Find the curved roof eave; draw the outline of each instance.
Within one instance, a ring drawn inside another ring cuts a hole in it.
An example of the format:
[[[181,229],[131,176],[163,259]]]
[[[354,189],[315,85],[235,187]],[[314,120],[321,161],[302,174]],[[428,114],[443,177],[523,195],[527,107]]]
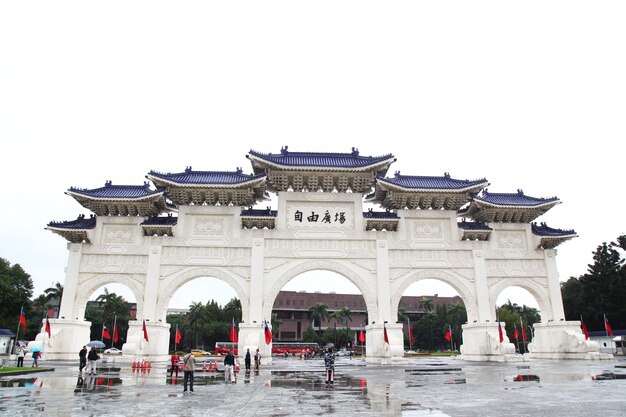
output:
[[[548,201],[535,204],[504,205],[499,204],[491,202],[488,202],[477,197],[475,197],[473,202],[482,204],[482,205],[495,208],[511,209],[534,208],[532,209],[540,208],[544,208],[548,206],[551,207],[561,203],[561,201],[557,199],[557,200]]]
[[[238,183],[227,184],[211,183],[182,183],[160,178],[155,179],[149,176],[145,176],[155,183],[161,184],[173,187],[186,188],[226,188],[224,189],[233,188],[261,187],[267,178],[266,174],[256,176],[249,180]]]
[[[399,191],[412,192],[437,193],[461,193],[474,191],[478,191],[490,185],[488,181],[482,182],[483,183],[474,184],[461,188],[449,188],[445,189],[441,188],[411,188],[402,186],[389,181],[384,178],[377,178],[377,184],[380,180],[385,186]]]
[[[301,165],[293,166],[295,165],[282,165],[250,154],[246,156],[255,162],[261,162],[265,165],[278,169],[288,171],[298,170],[319,171],[352,172],[359,171],[368,171],[380,166],[389,165],[396,161],[395,157],[392,156],[384,160],[377,161],[371,164],[358,167],[333,167],[323,166]]]
[[[125,198],[113,197],[97,197],[86,194],[83,194],[79,192],[69,190],[64,193],[73,197],[78,200],[77,196],[83,199],[87,200],[104,201],[127,202],[136,202],[143,201],[156,200],[163,197],[164,191],[155,190],[155,193],[140,197],[129,197]]]

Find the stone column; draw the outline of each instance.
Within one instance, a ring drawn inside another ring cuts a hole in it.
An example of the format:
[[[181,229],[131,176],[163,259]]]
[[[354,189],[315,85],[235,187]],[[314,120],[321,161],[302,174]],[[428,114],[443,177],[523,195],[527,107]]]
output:
[[[153,361],[167,361],[169,357],[170,324],[162,322],[158,322],[146,321],[146,330],[149,340],[145,340],[143,329],[143,321],[139,320],[128,321],[129,328],[127,335],[127,342],[123,345],[122,350],[124,356],[129,356],[135,359],[143,359]]]
[[[251,266],[249,294],[249,317],[244,317],[243,321],[240,325],[239,344],[239,355],[245,355],[245,349],[250,348],[252,356],[258,348],[262,357],[262,364],[267,364],[271,363],[271,345],[265,344],[264,331],[264,319],[271,323],[271,317],[263,317],[264,305],[266,301],[264,298],[264,257],[265,255],[264,238],[260,237],[255,237],[252,241]]]
[[[166,316],[165,312],[157,312],[156,309],[159,295],[161,252],[161,246],[150,246],[148,260],[147,270],[143,296],[143,311],[137,311],[137,318],[141,320],[146,319],[152,322],[157,322]],[[167,310],[167,305],[163,307]]]
[[[475,250],[473,253],[473,258],[475,277],[475,295],[477,306],[478,317],[477,319],[479,323],[493,322],[495,318],[495,312],[491,310],[491,305],[488,288],[484,255],[482,251]]]
[[[557,321],[565,321],[564,309],[563,305],[558,272],[556,262],[556,250],[544,250],[544,257],[547,273],[547,278],[550,303],[550,310],[548,316],[543,320],[546,321],[550,320]]]
[[[69,252],[65,275],[65,279],[59,314],[59,318],[80,320],[82,321],[83,317],[75,317],[75,301],[78,290],[78,281],[80,268],[80,264],[82,257],[83,244],[79,243],[69,243],[67,245]]]

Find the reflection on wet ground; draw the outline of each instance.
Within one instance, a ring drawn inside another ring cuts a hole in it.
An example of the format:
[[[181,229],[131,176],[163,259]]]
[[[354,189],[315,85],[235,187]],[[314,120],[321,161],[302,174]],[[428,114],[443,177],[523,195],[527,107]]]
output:
[[[182,394],[183,375],[170,377],[164,365],[157,364],[151,369],[133,371],[130,366],[100,368],[98,376],[78,375],[75,364],[54,363],[55,371],[24,377],[0,377],[0,413],[26,415],[145,415],[278,416],[336,414],[347,415],[422,416],[497,416],[501,415],[584,416],[597,413],[600,407],[603,416],[621,416],[626,408],[626,375],[616,366],[617,362],[581,361],[531,361],[523,364],[489,363],[470,363],[455,359],[420,359],[401,360],[391,365],[369,365],[357,359],[337,361],[335,383],[329,387],[325,385],[323,360],[278,360],[257,372],[238,372],[235,384],[226,383],[223,372],[195,372],[194,394]],[[598,404],[597,398],[603,398],[602,404]],[[506,403],[508,407],[495,406]]]

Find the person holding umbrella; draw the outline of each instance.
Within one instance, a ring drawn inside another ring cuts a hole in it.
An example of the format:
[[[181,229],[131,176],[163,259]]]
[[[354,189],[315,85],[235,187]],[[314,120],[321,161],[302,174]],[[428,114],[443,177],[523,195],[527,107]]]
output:
[[[32,354],[33,362],[31,367],[38,367],[38,360],[41,356],[41,353],[39,349],[32,348]]]
[[[89,374],[91,375],[95,375],[97,370],[97,362],[100,358],[101,357],[97,354],[96,347],[92,346],[87,358],[89,363]]]

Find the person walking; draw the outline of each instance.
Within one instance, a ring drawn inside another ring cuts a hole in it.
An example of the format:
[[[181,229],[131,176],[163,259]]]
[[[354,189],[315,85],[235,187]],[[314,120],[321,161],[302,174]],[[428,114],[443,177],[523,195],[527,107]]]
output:
[[[176,373],[176,377],[178,377],[179,367],[180,357],[176,351],[175,351],[171,357],[171,364],[170,377],[172,377],[174,373],[174,370]]]
[[[249,373],[251,368],[251,355],[250,350],[248,347],[245,357],[245,365],[246,373]]]
[[[191,353],[190,347],[187,354],[183,358],[184,385],[184,391],[182,392],[187,392],[188,382],[189,384],[189,391],[192,392],[194,391],[193,387],[195,367],[195,357]]]
[[[224,360],[224,364],[225,368],[224,372],[225,376],[225,379],[228,383],[229,379],[232,383],[236,383],[234,371],[235,367],[235,358],[232,350],[230,350]]]
[[[41,354],[40,351],[34,351],[33,350],[32,355],[33,362],[31,367],[38,367],[38,359],[39,359]]]
[[[17,367],[23,367],[24,358],[26,354],[26,353],[25,349],[21,346],[20,345],[17,351]]]
[[[259,351],[259,349],[257,349],[255,355],[254,354],[255,367],[255,371],[259,371],[259,369],[261,361],[261,355]]]
[[[334,356],[332,348],[328,348],[327,352],[324,357],[324,360],[326,372],[326,385],[334,385]]]
[[[82,370],[86,367],[87,359],[87,355],[88,351],[86,346],[83,346],[79,353],[79,373],[82,373]]]
[[[95,347],[91,347],[91,349],[88,354],[87,358],[89,363],[89,375],[95,375],[97,371],[97,362],[100,358],[100,356],[98,355]]]

